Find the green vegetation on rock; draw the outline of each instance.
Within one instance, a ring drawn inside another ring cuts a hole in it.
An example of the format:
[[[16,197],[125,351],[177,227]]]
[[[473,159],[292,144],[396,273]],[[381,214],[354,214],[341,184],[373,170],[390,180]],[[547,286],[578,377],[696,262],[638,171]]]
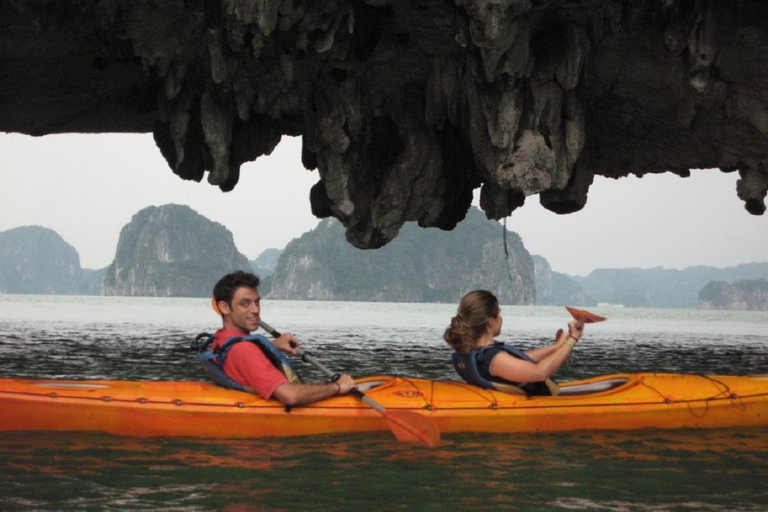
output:
[[[250,270],[250,264],[245,256],[237,251],[231,233],[221,224],[213,222],[186,206],[170,204],[159,207],[148,207],[135,214],[121,232],[114,262],[108,267],[104,281],[105,295],[146,296],[176,296],[199,297],[209,296],[216,281],[223,275],[234,270]]]
[[[262,296],[287,299],[416,302],[456,302],[465,291],[481,288],[493,290],[504,304],[528,304],[590,306],[600,303],[620,304],[629,307],[730,309],[765,309],[766,298],[762,288],[768,277],[768,263],[752,263],[723,268],[696,266],[682,270],[626,268],[598,268],[586,277],[571,276],[553,271],[546,258],[529,255],[518,235],[506,231],[507,252],[504,248],[504,228],[473,208],[454,230],[423,229],[408,223],[394,242],[378,250],[359,250],[345,241],[344,228],[334,219],[323,220],[316,229],[291,242],[284,250],[268,249],[251,262],[238,252],[231,233],[222,225],[205,218],[186,206],[168,205],[141,209],[122,230],[114,261],[109,267],[99,270],[81,269],[77,251],[53,230],[37,226],[26,226],[0,232],[0,293],[166,296],[209,296],[218,277],[235,269],[251,269],[262,278]]]
[[[699,292],[699,309],[734,310],[768,311],[768,280],[764,279],[739,280],[731,284],[725,281],[711,281]]]
[[[24,226],[0,232],[0,293],[41,294],[80,294],[80,286],[83,275],[77,251],[53,230],[38,226]]]
[[[768,263],[750,263],[724,268],[718,268],[703,266],[695,266],[680,270],[665,269],[660,267],[649,269],[632,268],[620,269],[597,269],[584,278],[576,279],[588,296],[598,302],[622,304],[628,307],[683,308],[697,308],[699,291],[710,281],[716,280],[732,282],[742,279],[753,279],[768,278]]]
[[[279,249],[272,248],[265,250],[255,259],[250,262],[254,273],[258,275],[263,279],[273,275],[279,258],[283,251]]]
[[[551,266],[544,257],[534,255],[532,257],[535,264],[535,274],[537,305],[594,305],[595,301],[588,296],[580,285],[572,278],[565,274],[552,271]]]
[[[504,304],[535,304],[534,265],[518,234],[507,232],[508,260],[504,251],[503,228],[498,222],[488,220],[479,210],[472,208],[462,222],[452,231],[420,228],[408,223],[393,242],[377,250],[360,250],[346,242],[343,225],[333,219],[326,219],[314,230],[291,242],[286,248],[278,261],[269,297],[286,299],[417,302],[456,302],[467,291],[480,288],[492,290]]]

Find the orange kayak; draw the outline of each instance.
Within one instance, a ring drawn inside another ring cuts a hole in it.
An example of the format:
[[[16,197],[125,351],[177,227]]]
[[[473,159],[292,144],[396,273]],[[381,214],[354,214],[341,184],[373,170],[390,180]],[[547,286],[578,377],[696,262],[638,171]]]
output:
[[[584,430],[613,430],[768,426],[768,374],[753,376],[705,376],[681,374],[616,374],[561,384],[564,393],[555,397],[526,397],[485,390],[460,382],[381,376],[357,379],[366,394],[389,410],[409,410],[428,417],[443,434],[468,432],[521,433]],[[224,389],[210,383],[188,382],[0,379],[0,431],[98,431],[127,436],[172,436],[246,438],[388,431],[384,417],[353,396],[335,397],[307,406],[288,410],[278,402],[264,400],[252,394]]]

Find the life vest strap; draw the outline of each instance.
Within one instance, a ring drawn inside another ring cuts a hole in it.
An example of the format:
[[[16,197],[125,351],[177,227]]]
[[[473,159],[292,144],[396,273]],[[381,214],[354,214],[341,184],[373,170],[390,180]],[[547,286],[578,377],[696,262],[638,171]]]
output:
[[[209,349],[216,336],[203,333],[196,337],[196,357],[212,380],[221,387],[254,393],[253,387],[244,386],[227,375],[223,369],[225,361],[230,349],[237,343],[244,341],[249,341],[259,347],[271,363],[286,376],[289,382],[294,383],[301,382],[300,378],[290,362],[271,342],[264,337],[257,335],[239,336],[228,338],[221,346],[214,350]]]
[[[560,387],[550,378],[542,382],[521,384],[510,382],[500,382],[487,379],[480,373],[478,365],[483,359],[486,350],[495,348],[508,353],[514,357],[534,363],[533,359],[520,349],[500,343],[499,343],[463,354],[455,351],[452,355],[452,362],[458,374],[468,383],[486,389],[492,389],[511,394],[524,395],[528,396],[546,394],[546,392],[542,392],[542,386],[554,395],[560,394]]]

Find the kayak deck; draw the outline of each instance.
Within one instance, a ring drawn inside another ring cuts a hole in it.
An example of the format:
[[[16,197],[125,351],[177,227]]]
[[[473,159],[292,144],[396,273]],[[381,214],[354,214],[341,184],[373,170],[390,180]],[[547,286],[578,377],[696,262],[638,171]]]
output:
[[[384,376],[376,376],[357,379],[361,389],[387,409],[414,411],[431,419],[442,433],[475,432],[513,433],[582,430],[623,430],[649,428],[718,428],[768,425],[768,375],[746,376],[706,376],[679,374],[615,374],[562,384],[563,393],[555,397],[526,397],[482,389],[460,382]],[[176,436],[245,438],[381,431],[389,430],[384,417],[353,396],[335,397],[306,406],[289,409],[276,401],[202,382],[180,381],[133,381],[29,379],[0,379],[0,431],[56,430],[75,431],[98,431],[131,436]]]

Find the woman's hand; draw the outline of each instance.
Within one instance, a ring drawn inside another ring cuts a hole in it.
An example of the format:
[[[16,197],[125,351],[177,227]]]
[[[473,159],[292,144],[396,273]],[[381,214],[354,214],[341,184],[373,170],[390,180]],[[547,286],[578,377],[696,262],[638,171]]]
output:
[[[569,338],[573,339],[575,343],[580,340],[583,335],[584,329],[584,323],[580,321],[574,319],[568,323],[569,334]]]

